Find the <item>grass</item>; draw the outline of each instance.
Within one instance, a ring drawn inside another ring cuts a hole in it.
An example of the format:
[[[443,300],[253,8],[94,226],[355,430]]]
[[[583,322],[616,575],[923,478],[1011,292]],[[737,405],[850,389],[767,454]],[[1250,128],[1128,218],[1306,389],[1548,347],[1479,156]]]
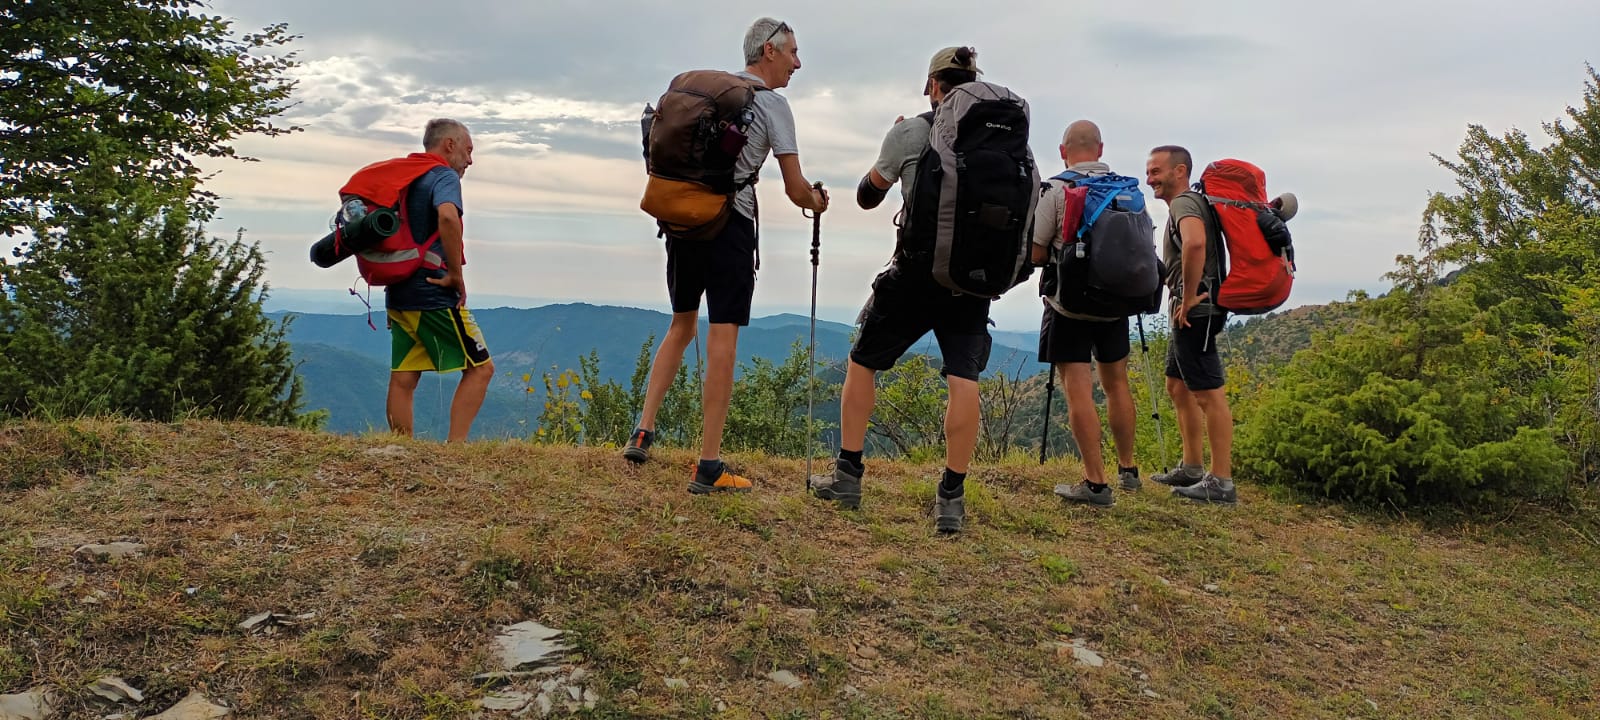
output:
[[[152,715],[199,687],[243,718],[468,718],[487,689],[470,678],[490,667],[491,640],[501,625],[532,619],[566,630],[602,701],[585,717],[868,718],[1580,718],[1600,716],[1600,557],[1594,509],[1528,509],[1494,520],[1381,517],[1298,500],[1290,494],[1245,486],[1240,508],[1194,507],[1148,489],[1104,510],[1063,506],[1049,488],[1079,472],[1069,461],[976,468],[969,483],[969,531],[954,539],[935,536],[928,514],[939,458],[905,464],[871,459],[862,513],[841,513],[798,492],[804,461],[735,455],[729,461],[761,483],[751,496],[691,498],[683,491],[691,456],[670,451],[639,469],[606,450],[507,443],[448,446],[197,421],[172,425],[84,421],[0,426],[0,693],[51,684],[68,692],[67,717],[99,717],[77,689],[103,674],[118,674],[148,694],[139,712]],[[77,544],[129,537],[150,545],[144,557],[109,564],[74,560]],[[261,610],[316,617],[273,634],[242,634],[234,625]],[[802,677],[805,687],[783,691],[764,677],[776,669]],[[1075,664],[1073,640],[1106,658],[1104,668]],[[366,454],[389,443],[405,449],[399,456]],[[669,690],[663,678],[684,678],[688,689]]]

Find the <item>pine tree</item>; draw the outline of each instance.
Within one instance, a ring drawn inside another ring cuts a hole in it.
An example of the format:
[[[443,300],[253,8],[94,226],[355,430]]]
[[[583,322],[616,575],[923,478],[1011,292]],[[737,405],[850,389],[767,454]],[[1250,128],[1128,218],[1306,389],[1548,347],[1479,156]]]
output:
[[[192,203],[187,186],[167,190],[135,178],[100,197],[99,206],[88,203],[35,225],[35,239],[15,251],[15,263],[0,265],[0,285],[9,298],[0,308],[0,349],[9,361],[0,391],[0,412],[10,415],[70,416],[108,413],[161,421],[200,416],[284,424],[318,424],[322,416],[299,416],[301,389],[282,322],[273,322],[263,312],[265,261],[258,248],[239,235],[231,241],[207,236],[203,226],[208,211]]]

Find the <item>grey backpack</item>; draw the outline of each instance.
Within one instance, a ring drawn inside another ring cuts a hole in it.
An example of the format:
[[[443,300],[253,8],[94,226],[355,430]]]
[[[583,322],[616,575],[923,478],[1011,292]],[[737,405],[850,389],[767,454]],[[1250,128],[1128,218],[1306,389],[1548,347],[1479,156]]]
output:
[[[914,189],[901,236],[901,252],[907,256],[928,258],[936,281],[955,292],[984,297],[998,297],[1023,279],[1030,246],[1031,219],[1038,199],[1039,175],[1028,144],[1029,110],[1027,102],[1003,86],[985,82],[971,82],[953,88],[934,113],[929,146],[919,161]]]

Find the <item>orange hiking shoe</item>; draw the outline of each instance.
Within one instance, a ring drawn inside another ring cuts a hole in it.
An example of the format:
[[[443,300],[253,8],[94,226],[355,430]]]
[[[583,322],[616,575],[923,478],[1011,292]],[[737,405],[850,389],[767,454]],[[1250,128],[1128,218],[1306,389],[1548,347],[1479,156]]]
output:
[[[751,492],[754,483],[729,471],[725,463],[719,462],[716,473],[709,476],[699,464],[696,465],[694,476],[688,486],[688,493],[700,495],[723,492]]]

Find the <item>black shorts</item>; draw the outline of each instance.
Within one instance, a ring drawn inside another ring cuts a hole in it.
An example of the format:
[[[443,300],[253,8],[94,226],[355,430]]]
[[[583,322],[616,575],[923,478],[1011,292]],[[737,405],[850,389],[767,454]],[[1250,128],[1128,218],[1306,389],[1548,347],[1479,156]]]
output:
[[[666,241],[667,259],[666,272],[669,295],[674,313],[698,311],[702,294],[707,298],[709,323],[745,326],[750,322],[752,298],[755,284],[757,240],[754,222],[734,212],[725,228],[714,238],[702,240],[687,240],[668,237]]]
[[[878,275],[873,284],[873,293],[860,315],[858,336],[850,354],[851,361],[874,371],[888,371],[906,351],[931,330],[935,334],[943,360],[941,374],[977,381],[986,367],[992,343],[988,330],[990,299],[959,294],[939,285],[925,266],[902,267],[896,263]]]
[[[1226,321],[1225,315],[1216,315],[1209,318],[1191,318],[1189,327],[1173,329],[1167,357],[1166,377],[1182,380],[1190,391],[1203,391],[1221,388],[1225,383],[1224,369],[1218,352],[1216,338]]]
[[[1094,360],[1103,363],[1116,362],[1128,358],[1131,349],[1128,317],[1110,321],[1090,321],[1063,316],[1047,304],[1044,309],[1039,340],[1039,361],[1045,363],[1089,363],[1092,354]]]

